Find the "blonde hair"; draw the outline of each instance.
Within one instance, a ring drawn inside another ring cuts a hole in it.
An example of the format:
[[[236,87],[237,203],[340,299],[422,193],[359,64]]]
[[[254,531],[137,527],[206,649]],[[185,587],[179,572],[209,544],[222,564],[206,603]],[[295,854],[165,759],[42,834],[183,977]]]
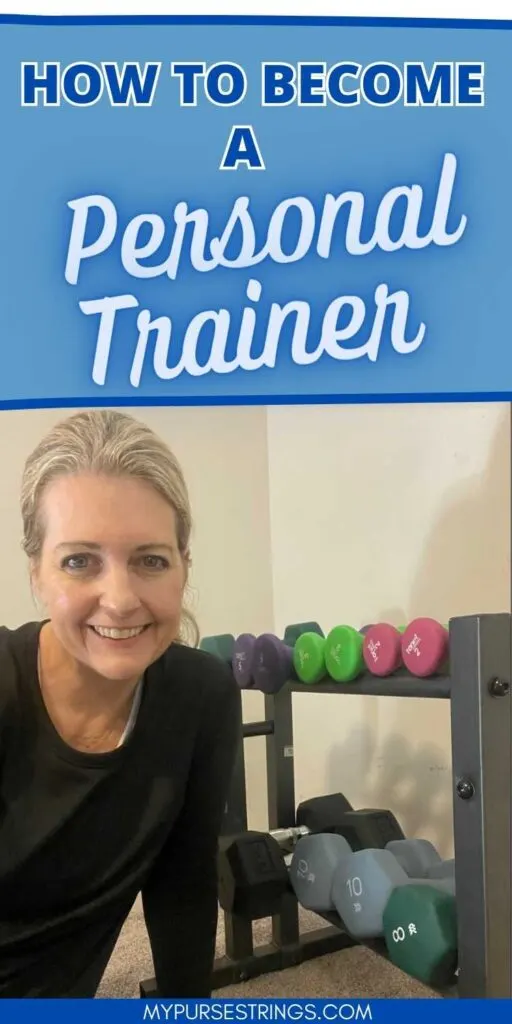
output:
[[[175,456],[165,443],[146,425],[129,415],[110,409],[93,409],[79,412],[57,423],[41,440],[26,461],[22,478],[20,502],[23,530],[22,548],[31,560],[37,561],[41,554],[44,538],[44,524],[41,512],[41,499],[46,486],[58,476],[85,473],[136,477],[148,483],[173,507],[176,517],[178,548],[187,568],[190,564],[189,545],[192,523],[188,492],[181,468]],[[196,646],[199,641],[199,631],[193,614],[184,606],[179,638],[181,642]]]

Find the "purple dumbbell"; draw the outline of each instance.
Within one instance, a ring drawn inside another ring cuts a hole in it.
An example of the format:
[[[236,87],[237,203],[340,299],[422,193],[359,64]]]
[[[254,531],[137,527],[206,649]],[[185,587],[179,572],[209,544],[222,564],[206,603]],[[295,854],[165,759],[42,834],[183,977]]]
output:
[[[253,672],[254,664],[254,650],[256,642],[256,638],[253,634],[247,633],[243,633],[236,639],[233,650],[232,663],[233,674],[238,685],[241,689],[245,689],[254,688]]]
[[[253,648],[253,667],[252,672],[254,688],[268,694],[278,692],[286,682],[292,678],[297,678],[293,664],[293,649],[273,634],[262,634],[257,639]]]

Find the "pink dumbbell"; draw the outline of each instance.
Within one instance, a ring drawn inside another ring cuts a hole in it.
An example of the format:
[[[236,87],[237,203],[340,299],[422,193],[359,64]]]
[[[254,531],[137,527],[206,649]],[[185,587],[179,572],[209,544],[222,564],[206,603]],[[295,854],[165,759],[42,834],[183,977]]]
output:
[[[383,677],[388,676],[395,672],[402,665],[402,650],[401,646],[402,638],[401,631],[389,623],[377,623],[369,628],[366,633],[363,645],[363,657],[368,671],[375,676]]]
[[[447,671],[449,652],[449,633],[447,628],[432,618],[426,617],[420,617],[411,621],[405,630],[402,637],[402,655],[404,666],[413,676],[426,677]]]

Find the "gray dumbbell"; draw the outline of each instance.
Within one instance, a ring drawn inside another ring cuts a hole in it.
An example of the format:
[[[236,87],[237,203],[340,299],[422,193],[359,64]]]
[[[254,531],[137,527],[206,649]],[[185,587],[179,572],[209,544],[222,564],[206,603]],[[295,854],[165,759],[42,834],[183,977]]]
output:
[[[347,930],[353,937],[361,939],[381,936],[383,932],[383,912],[393,889],[408,882],[408,876],[393,854],[387,850],[378,850],[364,849],[353,853],[338,865],[333,879],[332,890],[333,903]]]
[[[391,894],[395,888],[408,885],[429,885],[453,895],[454,889],[454,880],[445,878],[437,880],[411,878],[389,849],[363,849],[355,852],[341,861],[336,868],[332,885],[332,897],[335,908],[344,923],[346,929],[354,938],[361,939],[375,938],[383,935],[383,914]]]
[[[417,838],[394,840],[386,844],[386,849],[392,853],[410,878],[419,879],[437,879],[452,878],[454,874],[454,861],[443,861],[440,855],[431,842],[425,839]]]
[[[426,877],[432,880],[451,878],[455,879],[455,860],[453,859],[443,860],[437,864],[433,865],[428,869]]]
[[[335,907],[332,896],[332,885],[335,872],[341,862],[352,854],[350,845],[343,836],[328,833],[303,836],[296,844],[289,866],[289,879],[298,901],[306,909],[323,912],[332,911]]]

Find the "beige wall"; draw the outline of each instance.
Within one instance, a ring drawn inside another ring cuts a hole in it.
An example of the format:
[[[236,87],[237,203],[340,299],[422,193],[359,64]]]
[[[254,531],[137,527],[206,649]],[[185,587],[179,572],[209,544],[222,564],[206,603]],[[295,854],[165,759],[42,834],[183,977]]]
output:
[[[318,619],[325,631],[341,621],[359,626],[375,619],[402,623],[420,613],[446,620],[453,615],[509,609],[510,551],[510,434],[508,405],[397,406],[182,409],[143,409],[133,412],[163,435],[180,458],[188,481],[194,513],[192,584],[195,610],[202,633],[275,630],[280,635],[288,622]],[[343,789],[356,805],[392,806],[409,834],[430,835],[446,853],[451,847],[449,703],[298,694],[294,699],[296,799]],[[23,460],[45,430],[67,413],[57,409],[0,413],[3,472],[0,508],[4,585],[0,592],[0,621],[11,626],[38,615],[30,594],[22,549],[17,497]],[[266,828],[265,740],[246,741],[250,826]],[[244,714],[247,721],[263,717],[263,696],[245,693]]]

